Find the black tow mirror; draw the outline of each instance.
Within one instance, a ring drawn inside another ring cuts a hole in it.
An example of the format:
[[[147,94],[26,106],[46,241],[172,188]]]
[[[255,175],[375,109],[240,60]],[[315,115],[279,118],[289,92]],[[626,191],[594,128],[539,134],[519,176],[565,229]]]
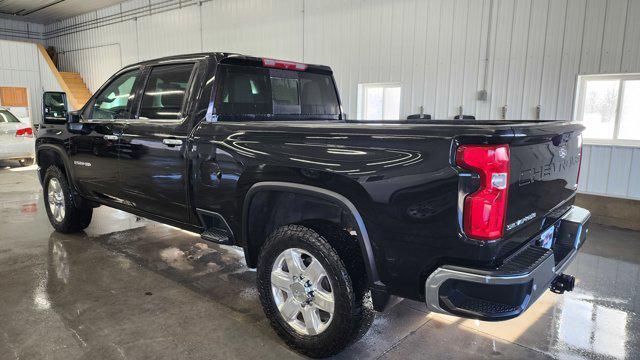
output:
[[[70,121],[66,93],[62,92],[44,92],[43,97],[43,124],[64,124]]]

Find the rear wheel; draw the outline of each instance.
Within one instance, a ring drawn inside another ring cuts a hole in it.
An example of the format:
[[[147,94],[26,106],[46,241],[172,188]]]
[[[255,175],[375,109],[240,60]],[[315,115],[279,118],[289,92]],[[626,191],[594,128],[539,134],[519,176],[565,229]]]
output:
[[[64,173],[56,166],[51,165],[47,170],[44,179],[44,188],[45,206],[49,220],[52,225],[58,232],[65,233],[72,233],[82,231],[90,224],[93,210],[91,207],[79,206],[73,198],[68,182]]]
[[[289,225],[276,230],[265,242],[260,255],[258,267],[258,284],[262,306],[273,327],[281,338],[291,347],[307,356],[316,357],[324,357],[336,354],[356,340],[367,330],[373,318],[373,313],[369,303],[364,268],[345,266],[338,253],[345,254],[343,247],[352,246],[335,238],[330,234],[322,235],[310,228],[298,225]]]
[[[327,271],[317,259],[307,251],[299,248],[289,248],[280,253],[273,264],[271,272],[271,293],[275,304],[284,320],[298,333],[304,335],[318,335],[325,331],[330,325],[334,317],[335,299],[332,286],[328,276]]]

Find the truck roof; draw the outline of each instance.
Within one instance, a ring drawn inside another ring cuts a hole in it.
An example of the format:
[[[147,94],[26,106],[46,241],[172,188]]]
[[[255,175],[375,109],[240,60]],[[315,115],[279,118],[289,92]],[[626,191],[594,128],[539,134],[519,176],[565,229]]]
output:
[[[153,59],[147,60],[129,65],[124,68],[143,65],[156,65],[165,63],[169,63],[177,61],[194,60],[202,59],[207,57],[214,58],[221,63],[256,66],[263,67],[263,59],[272,60],[269,58],[265,58],[226,52],[207,52],[203,53],[198,53],[175,55]],[[304,64],[306,69],[315,72],[319,72],[332,74],[332,71],[330,67],[324,65],[308,64]],[[287,62],[294,63],[296,62],[285,60],[277,60]]]

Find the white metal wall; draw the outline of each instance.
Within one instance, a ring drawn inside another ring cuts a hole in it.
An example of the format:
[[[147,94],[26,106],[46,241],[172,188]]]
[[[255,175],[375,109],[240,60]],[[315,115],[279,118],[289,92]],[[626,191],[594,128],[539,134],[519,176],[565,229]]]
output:
[[[31,122],[38,122],[41,116],[42,98],[42,91],[61,91],[60,87],[45,61],[40,54],[37,48],[36,44],[30,43],[4,40],[0,40],[0,86],[21,87],[26,87],[28,91],[29,101],[29,112]]]
[[[123,67],[121,60],[120,48],[120,44],[107,44],[107,45],[82,49],[77,49],[66,52],[62,52],[58,54],[58,67],[61,69],[73,69],[74,72],[79,72],[82,76],[90,91],[94,93],[105,80],[105,76],[107,77],[113,74]],[[94,61],[82,61],[85,59],[91,59]]]
[[[357,83],[397,82],[402,84],[402,116],[418,112],[420,106],[436,118],[451,118],[462,105],[464,114],[472,114],[480,118],[500,118],[505,105],[507,119],[536,119],[538,105],[542,119],[570,119],[577,74],[640,72],[640,0],[218,0],[212,1],[131,0],[122,4],[47,26],[45,32],[47,42],[65,53],[64,70],[80,71],[93,91],[111,74],[116,63],[123,65],[142,60],[171,54],[205,51],[229,51],[330,65],[334,70],[346,111],[354,118],[357,108]],[[640,149],[606,146],[585,146],[580,190],[589,193],[640,199]],[[488,100],[477,101],[477,91],[487,89]],[[97,47],[103,50],[93,52],[86,50]]]
[[[583,161],[581,169],[581,177],[578,191],[593,194],[635,199],[640,199],[640,148],[613,146],[591,145],[583,148]]]
[[[209,51],[237,52],[302,61],[303,5],[302,0],[272,0],[204,1],[200,3],[196,0],[166,1],[131,0],[121,4],[66,20],[47,26],[45,34],[48,44],[56,47],[61,54],[61,70],[80,72],[91,91],[95,91],[115,70],[131,63],[169,55]],[[165,7],[173,3],[172,10],[166,11]],[[122,14],[133,14],[122,21]]]
[[[0,18],[0,39],[31,42],[44,42],[43,34],[44,32],[45,25]]]

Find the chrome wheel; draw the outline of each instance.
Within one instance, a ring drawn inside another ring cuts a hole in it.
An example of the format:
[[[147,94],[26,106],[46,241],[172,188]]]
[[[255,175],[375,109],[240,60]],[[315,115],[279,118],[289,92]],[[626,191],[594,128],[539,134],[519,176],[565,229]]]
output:
[[[47,196],[49,209],[54,219],[57,223],[61,223],[65,216],[65,202],[63,190],[59,181],[55,178],[50,178],[48,186],[48,192]]]
[[[333,318],[335,305],[332,285],[324,268],[320,262],[307,251],[295,247],[284,251],[276,258],[271,273],[271,288],[274,301],[283,319],[298,333],[305,335],[317,335],[326,330]]]

